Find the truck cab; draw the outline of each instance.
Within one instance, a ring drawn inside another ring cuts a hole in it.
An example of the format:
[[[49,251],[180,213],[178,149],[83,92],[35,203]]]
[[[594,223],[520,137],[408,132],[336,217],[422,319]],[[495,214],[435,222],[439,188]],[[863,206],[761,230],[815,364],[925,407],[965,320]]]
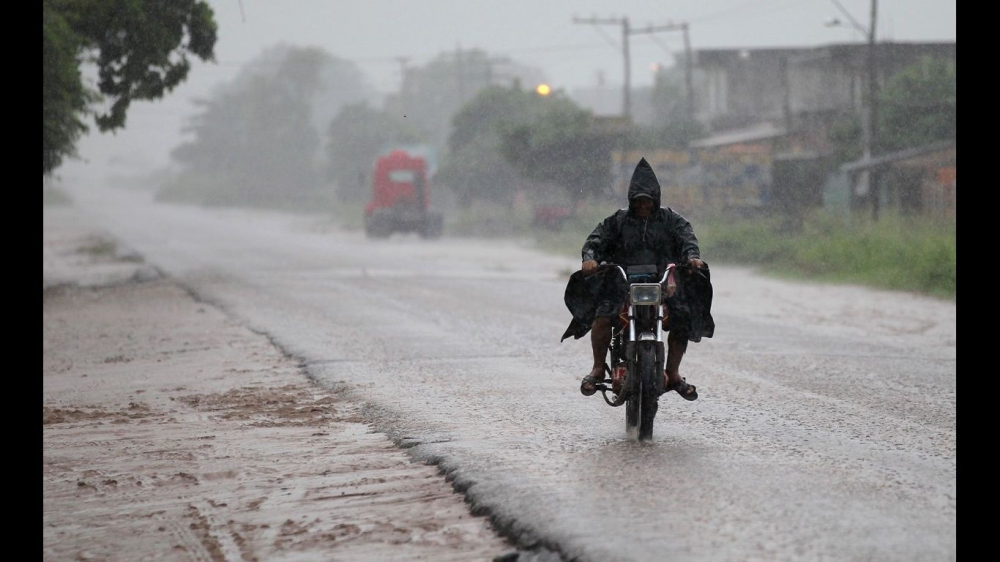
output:
[[[427,180],[427,165],[425,160],[401,150],[395,150],[377,159],[372,174],[372,199],[365,208],[365,231],[371,237],[386,237],[395,232],[416,232],[425,237],[437,237],[441,234],[442,217],[430,210],[429,186]]]

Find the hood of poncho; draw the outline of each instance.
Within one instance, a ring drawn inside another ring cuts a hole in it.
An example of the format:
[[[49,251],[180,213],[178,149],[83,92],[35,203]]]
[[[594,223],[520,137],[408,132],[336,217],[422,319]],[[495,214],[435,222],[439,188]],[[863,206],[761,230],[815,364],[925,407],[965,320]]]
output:
[[[628,192],[628,199],[630,204],[635,197],[642,194],[652,197],[654,204],[654,209],[659,209],[661,205],[660,196],[660,185],[651,167],[643,157],[635,168],[630,181]]]

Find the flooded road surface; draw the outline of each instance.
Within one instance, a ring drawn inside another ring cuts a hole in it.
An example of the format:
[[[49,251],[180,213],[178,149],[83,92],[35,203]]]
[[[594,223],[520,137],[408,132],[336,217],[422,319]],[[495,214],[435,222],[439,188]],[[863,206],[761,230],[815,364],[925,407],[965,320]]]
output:
[[[148,194],[96,188],[71,192],[77,206],[154,265],[269,338],[301,361],[319,384],[339,388],[338,382],[371,405],[368,413],[380,428],[447,470],[477,509],[492,515],[499,529],[521,541],[579,560],[950,560],[956,552],[955,411],[955,303],[853,287],[766,280],[746,269],[713,265],[715,337],[690,346],[681,373],[699,389],[700,399],[689,403],[672,392],[661,397],[653,443],[635,444],[625,437],[623,408],[609,408],[598,395],[583,398],[577,386],[591,363],[589,339],[558,341],[570,318],[561,298],[568,275],[580,265],[576,255],[555,258],[506,242],[400,237],[369,242],[361,233],[343,232],[328,220],[257,211],[200,209],[152,203]]]

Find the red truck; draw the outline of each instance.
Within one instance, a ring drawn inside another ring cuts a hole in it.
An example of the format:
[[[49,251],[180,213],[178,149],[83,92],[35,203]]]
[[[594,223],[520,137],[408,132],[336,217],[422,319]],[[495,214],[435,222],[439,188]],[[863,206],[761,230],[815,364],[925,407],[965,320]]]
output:
[[[418,232],[422,237],[429,238],[440,236],[442,229],[442,215],[430,211],[428,183],[426,179],[427,165],[423,158],[413,156],[402,150],[395,150],[376,160],[372,176],[373,200],[365,207],[365,231],[369,237],[386,237],[395,232]]]

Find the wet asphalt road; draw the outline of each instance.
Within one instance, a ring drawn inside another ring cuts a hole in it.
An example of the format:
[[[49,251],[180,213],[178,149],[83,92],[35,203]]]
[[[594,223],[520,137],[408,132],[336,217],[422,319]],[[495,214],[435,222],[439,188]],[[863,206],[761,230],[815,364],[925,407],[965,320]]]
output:
[[[372,405],[369,411],[379,426],[448,470],[476,507],[492,514],[500,528],[530,546],[543,546],[573,560],[951,560],[956,552],[955,378],[955,303],[906,294],[765,279],[747,269],[713,265],[715,337],[690,346],[681,373],[699,388],[700,400],[687,403],[674,392],[661,397],[653,443],[631,443],[624,432],[624,408],[612,409],[598,396],[583,398],[577,386],[590,365],[589,339],[558,341],[570,318],[561,300],[568,274],[579,266],[578,257],[554,258],[505,242],[445,239],[429,242],[410,235],[375,242],[338,229],[327,220],[264,212],[202,209],[156,204],[144,193],[94,188],[72,192],[76,207],[202,298],[219,305],[296,356],[321,385],[344,383],[349,391]]]

